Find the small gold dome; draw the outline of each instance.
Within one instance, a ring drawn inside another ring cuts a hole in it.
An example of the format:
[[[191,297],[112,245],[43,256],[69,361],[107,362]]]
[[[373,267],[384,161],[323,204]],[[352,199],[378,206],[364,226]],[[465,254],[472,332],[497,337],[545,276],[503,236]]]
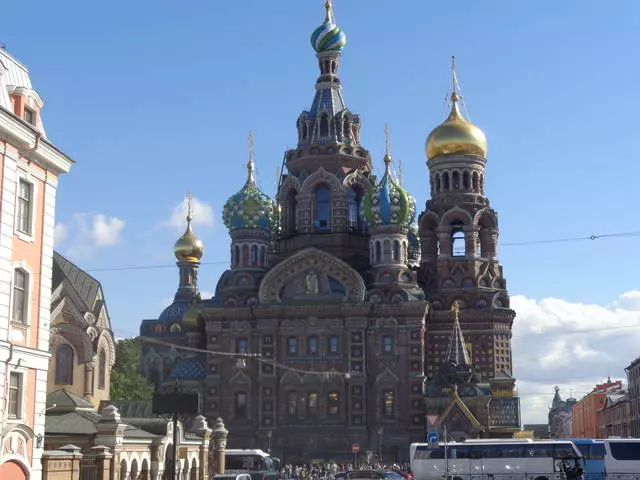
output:
[[[192,216],[187,216],[187,227],[185,232],[176,242],[174,246],[174,254],[178,261],[183,262],[189,262],[191,263],[198,262],[204,254],[204,246],[202,242],[193,232],[191,224]]]
[[[466,120],[459,111],[458,104],[458,97],[456,93],[451,96],[453,104],[451,112],[446,121],[431,131],[427,139],[425,147],[427,158],[430,160],[441,155],[459,154],[486,157],[487,151],[487,140],[485,134],[477,127]]]

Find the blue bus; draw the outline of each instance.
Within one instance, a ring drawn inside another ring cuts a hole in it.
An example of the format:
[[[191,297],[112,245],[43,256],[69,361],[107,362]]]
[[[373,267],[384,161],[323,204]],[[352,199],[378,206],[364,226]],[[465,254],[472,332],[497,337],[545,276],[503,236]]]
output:
[[[604,440],[598,440],[583,438],[579,438],[575,439],[570,439],[582,454],[583,458],[583,462],[584,480],[605,480],[605,444]]]

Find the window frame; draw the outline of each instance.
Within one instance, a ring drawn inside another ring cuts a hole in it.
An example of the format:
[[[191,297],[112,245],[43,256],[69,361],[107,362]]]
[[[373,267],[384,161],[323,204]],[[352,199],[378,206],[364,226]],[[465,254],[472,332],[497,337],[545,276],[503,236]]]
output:
[[[327,356],[339,356],[340,354],[340,337],[336,335],[335,335],[328,337],[327,348]],[[335,351],[332,350],[332,342],[333,344],[335,340]]]
[[[392,355],[395,353],[394,342],[394,337],[391,335],[387,334],[382,336],[381,343],[381,354],[384,355]],[[389,350],[387,350],[387,347],[389,347]]]
[[[312,356],[314,357],[319,356],[320,351],[319,346],[319,340],[318,336],[314,335],[307,337],[307,354],[308,356]],[[312,346],[314,347],[313,350],[315,351],[312,351]]]
[[[54,364],[54,383],[56,386],[73,385],[74,370],[76,353],[72,345],[68,343],[59,343],[55,348],[54,355],[55,359]],[[62,379],[63,375],[58,376],[59,366],[64,367],[61,362],[61,358],[59,352],[64,349],[68,349],[70,352],[70,356],[68,361],[70,362],[68,374]],[[67,380],[68,375],[69,382],[65,382],[62,380]]]
[[[340,401],[341,402],[340,392],[336,390],[333,390],[327,393],[327,415],[331,417],[339,417],[341,409]],[[336,412],[331,412],[334,408]]]
[[[395,389],[387,388],[382,391],[381,394],[382,398],[381,399],[382,403],[381,408],[381,413],[383,418],[394,418],[397,406],[397,397]],[[392,399],[390,405],[387,400],[388,396]]]
[[[9,372],[7,400],[7,417],[9,421],[15,421],[23,419],[24,407],[23,403],[24,399],[24,380],[25,376],[23,372],[13,370]],[[13,377],[18,379],[17,386],[15,387],[11,385]],[[16,392],[17,397],[13,403],[11,400],[12,392]],[[12,412],[12,403],[15,408],[15,413]]]
[[[249,394],[245,391],[235,391],[234,394],[234,409],[233,411],[234,415],[234,419],[239,420],[247,420],[249,417]],[[238,402],[242,395],[244,398],[244,404],[242,405]]]
[[[30,107],[25,105],[23,111],[23,120],[33,127],[37,127],[37,111],[34,109]],[[31,116],[31,120],[27,118],[27,113]]]
[[[32,284],[32,272],[26,268],[24,264],[20,263],[13,266],[13,273],[11,283],[11,324],[18,325],[25,327],[30,325],[30,308]],[[17,305],[16,300],[16,276],[19,271],[24,275],[25,284],[22,290],[22,320],[16,320],[15,315],[15,310]]]
[[[35,200],[37,197],[37,185],[33,180],[30,174],[26,172],[18,170],[16,182],[15,203],[14,233],[20,238],[25,241],[34,241],[35,229]],[[30,191],[30,198],[28,201],[28,223],[27,228],[23,230],[20,219],[20,204],[25,200],[21,196],[21,185],[24,184],[29,185]]]
[[[98,389],[104,390],[106,385],[106,361],[107,363],[106,353],[104,349],[100,349],[98,356]]]
[[[235,353],[240,354],[247,354],[249,351],[249,339],[245,337],[239,337],[241,338],[236,338],[235,343]],[[246,350],[242,351],[241,350],[241,345],[244,341],[245,349]]]
[[[286,340],[286,355],[289,356],[298,356],[299,352],[299,346],[298,337],[293,336],[289,336]],[[291,347],[293,344],[294,348],[292,350]]]
[[[316,231],[331,231],[332,209],[332,197],[331,190],[328,185],[323,184],[318,186],[314,193],[314,199],[315,215],[314,222]],[[320,214],[322,213],[326,213],[326,218]],[[322,220],[325,224],[323,225],[319,224]],[[324,192],[322,196],[319,195],[320,192]],[[324,193],[326,193],[326,197],[325,199]]]

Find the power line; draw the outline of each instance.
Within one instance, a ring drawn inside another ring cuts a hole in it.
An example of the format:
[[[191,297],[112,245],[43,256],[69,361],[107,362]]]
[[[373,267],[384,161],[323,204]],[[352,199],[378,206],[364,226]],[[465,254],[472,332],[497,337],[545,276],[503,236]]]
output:
[[[640,236],[640,231],[631,231],[629,232],[621,232],[605,234],[594,234],[586,236],[581,236],[549,239],[545,239],[517,242],[512,242],[500,243],[498,247],[531,246],[549,244],[554,244],[574,242],[591,241],[602,239],[633,237]],[[144,270],[149,270],[169,268],[175,268],[175,264],[160,264],[156,265],[131,265],[102,267],[84,270],[88,273],[95,272],[123,271]],[[216,265],[229,264],[229,260],[223,260],[219,261],[202,262],[201,265]]]

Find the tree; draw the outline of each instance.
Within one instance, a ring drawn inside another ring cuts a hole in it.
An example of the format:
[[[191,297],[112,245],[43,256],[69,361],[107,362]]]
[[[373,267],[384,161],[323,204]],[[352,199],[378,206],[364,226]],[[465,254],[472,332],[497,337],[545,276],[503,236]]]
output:
[[[141,343],[138,339],[133,338],[119,340],[116,344],[116,360],[111,372],[110,389],[110,396],[112,400],[147,400],[151,399],[154,392],[154,387],[140,372]]]

